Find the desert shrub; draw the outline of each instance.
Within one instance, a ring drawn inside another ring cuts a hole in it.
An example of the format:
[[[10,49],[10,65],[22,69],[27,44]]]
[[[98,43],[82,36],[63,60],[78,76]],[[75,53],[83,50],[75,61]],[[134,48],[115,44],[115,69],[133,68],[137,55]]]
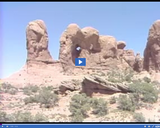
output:
[[[107,76],[108,74],[108,81],[115,83],[120,82],[120,83],[126,81],[127,82],[131,82],[132,80],[133,74],[134,76],[133,70],[129,68],[130,69],[128,69],[121,71],[116,70],[108,73]]]
[[[39,88],[36,84],[36,86],[32,85],[28,86],[27,86],[23,88],[23,91],[25,95],[32,95],[34,93],[38,92]]]
[[[11,114],[8,114],[8,116],[6,112],[0,112],[0,122],[47,122],[48,120],[48,119],[45,115],[38,113],[34,116],[29,112],[25,111],[27,112],[18,111]]]
[[[73,123],[74,122],[81,122],[88,116],[87,113],[92,107],[92,113],[98,116],[98,117],[103,116],[105,116],[108,112],[107,103],[104,99],[100,98],[101,99],[87,97],[86,94],[82,93],[84,94],[78,94],[74,95],[71,99],[70,106],[69,110],[70,110]]]
[[[51,91],[55,89],[54,88],[53,86],[44,86],[46,87],[42,87],[41,90],[47,90]]]
[[[107,76],[108,74],[108,81],[115,83],[124,81],[122,79],[122,74],[121,73],[116,71],[111,71],[113,72],[108,72]]]
[[[131,97],[129,95],[127,98],[127,95],[120,95],[118,99],[118,108],[122,110],[129,111],[135,111],[136,106],[135,105]]]
[[[49,119],[47,118],[48,117],[42,114],[38,113],[34,116],[34,122],[48,122]]]
[[[71,81],[76,85],[78,85],[82,82],[80,80],[74,79]]]
[[[145,77],[143,78],[144,82],[149,83],[151,82],[151,79],[147,77]]]
[[[39,94],[35,96],[36,101],[42,105],[45,105],[46,108],[54,107],[58,101],[59,100],[58,95],[53,92],[52,91],[52,90],[47,89],[49,88],[43,88],[43,89],[39,91]]]
[[[124,70],[123,77],[123,81],[129,82],[129,84],[132,80],[133,75],[134,77],[134,70],[132,68],[128,68]]]
[[[123,82],[118,79],[110,77],[109,79],[108,77],[108,81],[112,82],[113,83]]]
[[[34,103],[38,102],[35,96],[29,96],[31,97],[26,97],[24,100],[25,104]]]
[[[127,74],[125,77],[125,81],[130,82],[132,81],[133,74]]]
[[[82,122],[84,120],[84,117],[83,114],[79,112],[77,112],[77,114],[74,115],[72,115],[72,119],[71,119],[72,122]],[[79,114],[78,114],[79,113]]]
[[[0,111],[0,122],[9,122],[10,121],[8,115],[7,117],[7,113],[3,111]]]
[[[91,105],[93,109],[92,113],[93,111],[93,115],[94,114],[98,116],[98,117],[105,116],[108,112],[107,103],[104,99],[100,98],[101,99],[93,98],[91,100]]]
[[[14,88],[11,84],[6,83],[2,83],[1,86],[2,89],[7,90],[7,89]]]
[[[19,112],[12,113],[10,116],[11,123],[12,122],[34,122],[34,117],[32,116],[30,112],[26,112],[18,111]]]
[[[70,110],[73,123],[74,122],[82,122],[83,120],[87,115],[87,113],[90,109],[90,98],[85,95],[87,94],[77,94],[75,95],[71,98],[71,100],[69,110]]]
[[[130,98],[132,102],[133,106],[134,104],[135,109],[140,109],[141,103],[139,99],[139,95],[136,94],[136,93],[132,93],[128,95],[129,97],[127,98]]]
[[[32,103],[40,103],[40,106],[44,105],[45,109],[46,108],[54,107],[58,101],[59,100],[58,95],[53,92],[50,88],[51,87],[43,87],[40,91],[39,89],[39,93],[33,96],[28,97],[24,99],[25,104]]]
[[[109,103],[111,104],[115,104],[116,102],[116,97],[114,95],[112,98],[111,96]]]
[[[132,93],[136,93],[135,94],[139,100],[143,100],[141,101],[149,103],[153,103],[157,102],[158,98],[158,90],[157,92],[156,88],[154,88],[153,84],[149,83],[134,83],[130,85],[129,87],[130,91],[134,92]]]
[[[0,90],[5,93],[10,93],[8,94],[15,95],[18,91],[18,89],[10,84],[6,83],[2,83],[0,88],[2,88]]]
[[[152,81],[152,84],[155,85],[159,85],[160,83],[160,82],[156,81]]]
[[[137,84],[142,82],[142,79],[134,79],[133,78],[132,83],[136,84],[134,83],[138,83]]]
[[[137,122],[145,122],[145,118],[142,113],[135,113],[133,116],[134,120]]]
[[[18,90],[14,88],[13,88],[9,90],[8,89],[8,93],[12,95],[15,95],[16,94]]]

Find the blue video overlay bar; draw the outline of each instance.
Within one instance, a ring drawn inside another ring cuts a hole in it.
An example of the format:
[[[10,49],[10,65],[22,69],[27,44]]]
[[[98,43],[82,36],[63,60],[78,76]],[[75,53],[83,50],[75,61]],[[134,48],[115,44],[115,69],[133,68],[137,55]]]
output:
[[[5,128],[29,128],[27,127],[32,128],[52,128],[50,127],[54,128],[52,127],[57,128],[83,128],[81,127],[86,128],[90,128],[88,127],[95,128],[108,128],[106,127],[111,128],[160,128],[160,124],[2,124],[0,127]]]

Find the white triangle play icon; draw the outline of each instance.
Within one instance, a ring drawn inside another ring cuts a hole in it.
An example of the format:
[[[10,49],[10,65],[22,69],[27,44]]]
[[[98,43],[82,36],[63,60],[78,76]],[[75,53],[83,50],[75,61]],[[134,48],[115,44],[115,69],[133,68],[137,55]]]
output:
[[[79,60],[79,64],[83,63],[81,62],[83,61]]]

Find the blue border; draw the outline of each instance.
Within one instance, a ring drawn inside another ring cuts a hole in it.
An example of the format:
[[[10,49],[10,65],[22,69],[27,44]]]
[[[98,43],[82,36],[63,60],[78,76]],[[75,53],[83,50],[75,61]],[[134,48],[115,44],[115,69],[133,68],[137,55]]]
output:
[[[1,126],[0,127],[5,128],[33,128],[31,127],[35,128],[36,127],[40,128],[44,127],[42,128],[46,127],[45,128],[49,127],[50,128],[50,127],[54,128],[52,127],[59,128],[82,128],[80,127],[86,128],[90,127],[95,128],[107,128],[105,127],[112,128],[136,128],[134,127],[139,128],[160,128],[160,124],[4,124]]]

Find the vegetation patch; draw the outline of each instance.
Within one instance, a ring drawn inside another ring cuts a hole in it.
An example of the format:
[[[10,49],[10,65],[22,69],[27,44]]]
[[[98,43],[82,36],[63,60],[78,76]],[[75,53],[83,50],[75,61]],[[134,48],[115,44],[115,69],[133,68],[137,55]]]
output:
[[[30,85],[23,88],[23,93],[26,95],[31,95],[38,92],[39,91],[39,87],[37,85],[33,86],[35,85]]]
[[[18,89],[10,84],[6,83],[2,83],[0,87],[0,91],[6,93],[10,93],[8,94],[15,95],[18,91]]]
[[[111,72],[108,72],[107,77],[108,75],[108,81],[115,83],[122,82],[126,82],[130,83],[132,80],[133,74],[134,76],[134,72],[131,68],[127,68],[127,69],[123,71],[119,71],[115,70]]]
[[[104,116],[108,114],[107,102],[103,99],[102,98],[98,99],[96,98],[92,98],[91,101],[91,106],[93,109],[92,113],[98,116],[99,117]]]
[[[135,104],[131,96],[124,95],[120,95],[118,99],[118,108],[125,111],[130,111],[134,112],[136,108]]]
[[[44,87],[40,90],[39,90],[38,94],[37,94],[33,96],[28,97],[24,99],[25,104],[34,103],[40,103],[40,107],[44,106],[46,108],[54,107],[59,100],[58,95],[53,92],[55,91],[53,91],[48,87]]]
[[[87,96],[83,93],[84,94],[77,94],[72,97],[71,100],[69,109],[71,113],[71,119],[72,117],[71,121],[74,122],[82,122],[87,116],[88,118],[88,113],[91,109],[92,111],[92,113],[98,116],[99,118],[99,116],[103,116],[107,114],[108,113],[107,102],[104,100],[100,98],[100,99],[95,98],[91,98]]]
[[[116,97],[114,95],[112,98],[111,96],[109,103],[111,104],[115,104],[116,102]]]
[[[133,117],[136,123],[137,122],[145,122],[145,118],[142,113],[135,113],[133,116]]]
[[[38,113],[34,116],[29,112],[25,111],[27,112],[18,111],[17,112],[10,114],[5,113],[7,112],[0,112],[0,122],[48,122],[48,119],[45,115]]]
[[[138,83],[134,83],[129,86],[130,89],[138,101],[139,100],[140,100],[147,103],[153,103],[157,102],[158,98],[158,92],[157,90],[152,83],[146,83],[142,82],[140,83],[136,82]]]

